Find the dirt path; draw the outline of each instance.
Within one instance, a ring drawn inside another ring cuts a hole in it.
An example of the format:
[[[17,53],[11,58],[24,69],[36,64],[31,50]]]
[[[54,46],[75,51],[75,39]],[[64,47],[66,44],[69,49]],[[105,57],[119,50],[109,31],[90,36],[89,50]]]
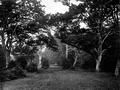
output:
[[[110,75],[102,73],[88,72],[80,70],[81,71],[74,71],[64,70],[66,71],[55,69],[48,69],[43,71],[43,70],[38,73],[28,74],[28,77],[27,77],[23,79],[19,79],[12,81],[6,82],[4,85],[4,90],[120,90],[120,80],[116,80],[115,78],[110,76]]]

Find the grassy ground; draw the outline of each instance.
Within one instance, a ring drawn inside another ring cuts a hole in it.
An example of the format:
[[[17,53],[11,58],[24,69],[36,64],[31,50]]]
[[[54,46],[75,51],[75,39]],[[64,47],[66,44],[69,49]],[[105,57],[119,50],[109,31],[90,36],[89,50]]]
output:
[[[38,73],[28,74],[28,77],[27,77],[23,79],[19,79],[11,81],[4,83],[4,89],[2,90],[120,90],[120,81],[118,77],[118,79],[114,79],[116,78],[104,73],[89,72],[83,71],[85,70],[74,71],[66,70],[64,71],[60,69],[49,69],[47,70],[42,70]]]

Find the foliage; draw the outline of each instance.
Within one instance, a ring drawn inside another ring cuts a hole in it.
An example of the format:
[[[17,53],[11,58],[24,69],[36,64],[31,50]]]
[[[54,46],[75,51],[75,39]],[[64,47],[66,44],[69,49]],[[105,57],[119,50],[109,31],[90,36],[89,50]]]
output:
[[[70,51],[72,52],[69,52],[68,57],[68,59],[65,59],[65,57],[62,61],[62,65],[63,69],[71,69],[74,62],[74,51]]]
[[[34,57],[33,54],[37,52],[38,50],[36,46],[30,46],[26,44],[27,45],[21,46],[23,47],[15,46],[15,49],[14,47],[13,51],[14,54],[18,54],[27,56],[31,59],[35,58]]]
[[[16,61],[12,61],[14,60],[10,61],[7,68],[9,69],[13,68],[17,66],[16,63]]]
[[[44,14],[43,7],[40,3],[40,1],[36,0],[0,0],[0,32],[1,40],[4,51],[6,58],[7,59],[8,59],[7,56],[9,57],[10,54],[12,49],[16,48],[14,47],[19,47],[21,52],[22,48],[23,50],[24,45],[28,44],[28,45],[32,44],[30,42],[34,43],[36,45],[40,45],[47,44],[48,47],[53,48],[55,44],[55,50],[57,45],[52,36],[48,35],[47,31],[48,32],[50,32],[48,24],[47,25],[48,16]],[[37,43],[36,41],[37,38]]]
[[[37,70],[37,64],[32,62],[27,66],[26,70],[29,72],[36,72]]]
[[[27,41],[27,43],[29,46],[33,46],[42,45],[40,46],[45,45],[46,45],[46,47],[54,51],[57,51],[58,49],[58,45],[55,39],[51,34],[51,32],[47,31],[49,32],[44,31],[44,32],[41,31],[42,34],[38,34],[40,35],[36,36],[36,40],[35,41],[32,37],[31,39]]]
[[[2,82],[10,80],[18,79],[19,78],[26,77],[26,75],[24,71],[25,70],[23,70],[19,67],[15,66],[17,67],[15,67],[8,69],[4,70],[2,74]]]
[[[62,58],[62,64],[61,65],[63,69],[69,69],[71,65],[70,66],[69,61],[64,58],[63,60]]]
[[[83,50],[91,54],[96,60],[96,65],[98,64],[98,66],[96,66],[96,69],[98,68],[100,63],[102,59],[102,57],[105,52],[110,46],[109,44],[107,47],[103,47],[103,45],[105,42],[106,38],[115,33],[119,33],[119,2],[118,0],[116,1],[111,0],[107,1],[100,0],[94,1],[96,0],[82,0],[83,2],[78,5],[70,4],[69,5],[67,4],[69,7],[69,12],[67,12],[64,14],[56,14],[56,18],[54,14],[52,17],[51,16],[52,20],[50,22],[54,23],[53,25],[57,27],[58,30],[56,36],[63,42],[67,44]],[[83,23],[87,26],[85,28],[81,27],[81,23]],[[67,2],[69,2],[66,0],[62,0]],[[55,18],[53,20],[53,17]]]
[[[97,1],[92,0],[88,1],[85,1],[84,3],[77,5],[79,6],[73,5],[71,5],[69,11],[62,15],[63,14],[57,14],[55,19],[54,17],[54,19],[56,22],[57,25],[59,21],[58,32],[59,33],[58,37],[66,43],[77,47],[82,48],[79,46],[77,45],[82,44],[81,46],[85,47],[84,46],[84,43],[85,42],[85,44],[91,47],[91,46],[95,47],[94,45],[95,45],[98,46],[96,44],[100,42],[93,43],[96,38],[98,42],[99,38],[98,33],[100,33],[102,38],[103,39],[109,31],[113,30],[113,32],[115,31],[113,27],[117,26],[117,16],[114,17],[115,14],[116,16],[118,11],[117,6],[117,2],[116,4],[111,1],[112,2],[102,1],[101,0],[101,4],[99,4],[100,2],[99,0]],[[85,28],[81,28],[80,23],[83,22],[88,26]],[[101,23],[103,25],[102,28],[102,32],[100,28],[98,28],[99,24],[99,23]],[[68,39],[65,41],[66,37],[67,38],[70,37],[75,38],[72,41]],[[101,20],[103,19],[104,17],[104,21],[101,22],[97,22],[98,19]],[[110,17],[114,18],[113,19],[113,21],[111,21]],[[106,27],[108,24],[109,28],[106,28]],[[102,15],[98,14],[100,13],[104,15]],[[104,24],[104,23],[106,23],[105,27]],[[99,11],[102,10],[104,11]],[[108,21],[109,18],[109,23]],[[99,31],[100,31],[101,32],[97,32]],[[82,40],[83,42],[81,43]],[[93,45],[92,45],[90,44],[94,44]],[[110,4],[110,8],[109,6]],[[104,6],[105,5],[107,6]],[[103,6],[105,7],[102,7]],[[107,10],[109,11],[106,11]],[[113,12],[115,13],[112,13]],[[94,19],[96,20],[93,20]],[[93,21],[95,22],[92,22]],[[90,28],[87,28],[88,27]],[[72,42],[69,42],[70,41]],[[71,44],[72,43],[74,44]]]
[[[49,60],[45,58],[42,58],[41,63],[42,61],[42,68],[46,69],[49,68]]]
[[[27,64],[28,60],[27,62],[27,57],[25,56],[19,56],[16,60],[16,64],[23,69],[26,69]]]
[[[28,60],[27,56],[17,56],[16,60],[14,62],[13,60],[8,63],[8,67],[6,68],[11,69],[18,66],[19,67],[24,70],[25,70],[27,66]]]
[[[77,59],[79,59],[78,64],[78,66],[82,67],[84,69],[95,69],[96,63],[95,59],[88,53],[84,52],[82,52],[81,56]]]

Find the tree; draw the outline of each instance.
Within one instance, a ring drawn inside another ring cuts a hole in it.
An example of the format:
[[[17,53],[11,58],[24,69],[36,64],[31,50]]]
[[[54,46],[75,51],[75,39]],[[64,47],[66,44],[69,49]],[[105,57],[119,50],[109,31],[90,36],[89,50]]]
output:
[[[3,47],[6,58],[6,67],[10,59],[10,54],[12,50],[13,46],[20,46],[21,49],[24,45],[26,45],[28,41],[33,40],[33,35],[34,37],[35,38],[40,39],[40,40],[36,40],[40,42],[36,44],[40,45],[42,41],[43,42],[45,41],[47,45],[48,43],[46,40],[47,38],[48,40],[50,35],[45,37],[45,35],[40,34],[41,32],[46,31],[46,32],[49,31],[47,23],[48,18],[47,14],[45,17],[45,14],[42,8],[43,7],[40,3],[40,1],[34,0],[0,0],[0,34],[1,38],[2,46]],[[44,40],[43,38],[42,40],[39,38],[37,37],[41,37],[41,39],[43,35]],[[52,48],[54,45],[49,44]],[[54,43],[53,37],[52,39],[51,37],[50,40],[53,40]]]
[[[8,20],[10,15],[12,20],[13,19],[13,15],[11,11],[12,11],[13,8],[15,8],[16,3],[12,1],[8,1],[8,3],[6,0],[2,1],[4,0],[0,1],[1,5],[0,3],[0,33],[2,44],[3,49],[6,59],[8,59],[7,54],[7,46],[9,46],[11,47],[10,43],[11,45],[10,39],[11,41],[11,35],[8,35],[8,38],[5,37],[7,36],[5,35],[8,30],[8,27],[10,23],[9,24],[10,20],[8,23]],[[5,38],[6,39],[8,40],[6,42]],[[11,49],[10,47],[9,50]],[[9,41],[9,45],[8,43]],[[11,6],[12,5],[14,6]]]
[[[119,24],[118,26],[119,20],[119,10],[118,12],[119,5],[119,1],[115,1],[111,0],[107,1],[99,0],[82,0],[83,2],[84,3],[80,3],[78,6],[68,3],[70,4],[66,4],[71,8],[69,8],[69,12],[67,12],[64,14],[57,14],[55,19],[55,16],[54,19],[54,23],[55,21],[58,22],[53,25],[58,25],[58,35],[59,37],[63,42],[73,46],[79,49],[83,49],[85,51],[90,53],[96,60],[96,70],[99,71],[100,71],[100,63],[102,59],[103,54],[106,50],[106,49],[110,47],[109,45],[105,48],[103,48],[103,45],[108,37],[112,34],[115,33],[119,33]],[[82,29],[80,23],[84,23],[87,27],[83,28]],[[67,2],[69,1],[65,0],[63,1],[67,1]]]
[[[89,26],[93,31],[91,32],[95,32],[97,34],[98,40],[98,47],[96,48],[94,48],[97,54],[96,66],[96,70],[99,71],[100,71],[100,63],[102,59],[103,53],[105,52],[106,48],[103,48],[103,45],[106,39],[107,38],[108,38],[110,34],[117,33],[119,28],[118,25],[119,27],[118,22],[119,24],[118,12],[119,14],[118,7],[118,3],[120,2],[111,1],[113,0],[107,1],[100,1],[100,0],[96,2],[96,1],[93,0],[92,2],[88,2],[90,6],[89,16],[90,15],[87,19],[86,19]],[[108,48],[111,46],[106,47]]]

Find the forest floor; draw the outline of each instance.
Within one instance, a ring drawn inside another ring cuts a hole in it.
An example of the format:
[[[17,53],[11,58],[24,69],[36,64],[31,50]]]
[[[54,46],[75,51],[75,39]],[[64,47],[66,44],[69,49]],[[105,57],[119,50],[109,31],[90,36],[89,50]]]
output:
[[[1,90],[120,90],[120,78],[116,78],[109,74],[103,73],[91,72],[83,70],[78,70],[74,71],[70,70],[63,70],[58,67],[57,68],[53,67],[51,67],[51,68],[43,70],[40,70],[39,73],[29,73],[28,72],[27,77],[20,79],[9,81],[3,83],[3,89]]]

